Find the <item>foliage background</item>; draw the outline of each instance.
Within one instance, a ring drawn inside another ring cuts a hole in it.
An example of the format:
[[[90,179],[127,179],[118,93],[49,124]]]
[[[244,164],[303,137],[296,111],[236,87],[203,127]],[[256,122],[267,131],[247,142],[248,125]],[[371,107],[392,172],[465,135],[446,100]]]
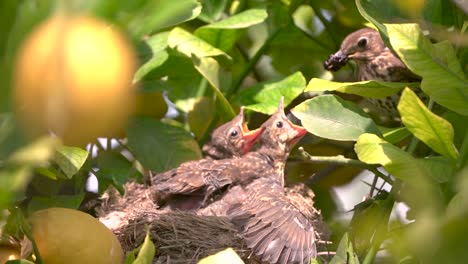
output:
[[[248,108],[249,128],[257,127],[274,111],[281,95],[310,133],[298,144],[314,157],[305,157],[301,151],[293,150],[287,168],[288,182],[304,182],[316,192],[316,202],[332,232],[333,249],[340,244],[334,263],[357,262],[372,263],[383,241],[388,254],[379,255],[378,261],[394,263],[456,263],[459,259],[468,257],[466,252],[468,188],[466,164],[467,152],[467,122],[468,97],[466,76],[467,68],[466,6],[457,6],[456,1],[437,0],[287,1],[234,0],[124,1],[67,1],[66,8],[78,13],[91,13],[116,25],[132,39],[141,65],[134,78],[138,92],[136,109],[127,129],[125,139],[106,139],[94,142],[85,149],[75,146],[62,146],[51,138],[28,140],[15,124],[10,98],[13,63],[17,49],[28,32],[57,9],[57,0],[5,0],[0,3],[0,116],[0,205],[6,209],[20,204],[26,213],[45,207],[60,206],[83,209],[93,195],[86,191],[85,184],[90,172],[99,179],[99,194],[112,185],[122,191],[122,185],[130,179],[141,180],[148,170],[159,172],[176,166],[184,161],[201,157],[200,146],[207,141],[213,128],[232,118],[240,106]],[[410,68],[422,77],[421,89],[431,97],[429,102],[420,102],[410,90],[405,90],[399,108],[403,122],[387,128],[374,116],[370,117],[359,108],[354,94],[377,97],[398,92],[407,85],[375,83],[342,84],[356,80],[353,64],[333,74],[324,70],[322,65],[329,55],[338,50],[341,40],[349,33],[371,23],[379,29],[386,40]],[[383,194],[357,205],[352,222],[342,220],[340,202],[336,199],[333,188],[349,182],[365,168],[388,181],[388,176],[375,168],[381,165],[394,176],[390,194]],[[417,219],[409,224],[388,217],[395,201],[405,201],[411,208],[409,219]],[[423,37],[418,28],[404,23],[418,23],[427,37]],[[431,112],[434,102],[441,105],[439,110]],[[342,98],[327,94],[336,89]],[[405,53],[409,48],[416,51],[416,55]],[[6,214],[3,221],[15,221]],[[382,23],[398,23],[386,27]],[[412,41],[417,35],[420,42]]]

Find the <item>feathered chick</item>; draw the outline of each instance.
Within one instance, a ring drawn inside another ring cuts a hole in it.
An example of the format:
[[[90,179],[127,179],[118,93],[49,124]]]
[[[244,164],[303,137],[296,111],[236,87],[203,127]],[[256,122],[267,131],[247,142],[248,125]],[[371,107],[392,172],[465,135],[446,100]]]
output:
[[[258,129],[250,131],[247,126],[244,114],[244,108],[241,107],[239,114],[233,119],[215,129],[211,135],[211,140],[203,146],[202,150],[205,155],[205,158],[218,159],[223,159],[235,157],[239,157],[250,151],[256,140],[262,131],[261,129]]]

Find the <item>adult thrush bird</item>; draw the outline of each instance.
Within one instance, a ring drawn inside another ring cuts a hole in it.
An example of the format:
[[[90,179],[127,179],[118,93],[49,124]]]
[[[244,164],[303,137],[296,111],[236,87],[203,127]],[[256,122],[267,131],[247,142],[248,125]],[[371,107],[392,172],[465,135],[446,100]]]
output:
[[[358,70],[357,77],[358,81],[373,80],[395,82],[409,82],[420,81],[421,78],[410,71],[397,55],[392,52],[384,43],[378,31],[370,28],[364,28],[349,34],[343,41],[339,50],[330,56],[324,63],[325,70],[336,71],[342,68],[350,60],[355,62]],[[396,107],[399,99],[398,95],[388,97],[383,100],[377,99],[370,99],[371,103],[376,107],[377,112],[394,116],[399,116]]]
[[[264,175],[275,175],[275,178],[279,180],[283,179],[285,162],[291,148],[307,131],[303,128],[292,124],[287,118],[284,113],[282,100],[279,109],[259,128],[263,131],[259,138],[260,143],[260,147],[255,151],[250,152],[241,157],[235,157],[230,159],[216,160],[203,160],[185,163],[177,168],[164,173],[159,178],[167,180],[153,186],[155,191],[169,199],[175,195],[198,195],[203,196],[203,201],[201,205],[203,207],[214,192],[225,188],[229,186],[244,185]]]
[[[242,156],[243,155],[250,151],[261,131],[261,129],[250,131],[249,130],[245,122],[244,109],[245,108],[241,107],[239,114],[233,119],[215,129],[211,135],[211,140],[203,146],[202,150],[205,155],[205,158],[216,159],[222,159]]]

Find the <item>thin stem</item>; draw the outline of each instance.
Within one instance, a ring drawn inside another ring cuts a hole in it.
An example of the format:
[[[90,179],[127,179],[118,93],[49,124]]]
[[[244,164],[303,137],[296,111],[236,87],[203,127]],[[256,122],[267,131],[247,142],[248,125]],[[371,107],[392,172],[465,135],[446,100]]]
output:
[[[314,42],[319,46],[325,50],[334,52],[335,50],[331,48],[326,44],[323,42],[312,36],[307,32],[299,28],[299,29],[304,35],[305,36],[309,39]]]
[[[320,9],[316,6],[315,0],[309,1],[309,4],[312,9],[313,9],[314,13],[319,19],[324,26],[327,32],[327,33],[333,41],[335,50],[336,49],[340,48],[339,47],[337,44],[337,42],[332,32],[335,31],[330,28],[328,20],[320,13]]]
[[[249,61],[250,58],[249,57],[247,53],[241,45],[237,44],[236,45],[236,46],[238,50],[242,57],[245,61]],[[261,76],[255,67],[253,69],[252,67],[252,72],[256,80],[259,81],[263,78]]]
[[[340,155],[338,156],[313,156],[306,152],[303,147],[299,147],[298,150],[302,156],[308,160],[309,161],[319,163],[329,163],[341,165],[349,165],[367,168],[369,167],[369,165],[365,163],[358,160],[357,160],[346,158]]]
[[[226,96],[229,99],[230,95],[235,94],[240,88],[242,84],[242,83],[247,76],[252,70],[254,68],[258,61],[268,48],[270,43],[273,41],[281,30],[281,28],[279,28],[271,35],[267,38],[265,42],[255,54],[249,61],[247,65],[243,70],[239,76],[233,83],[232,87],[229,92]]]

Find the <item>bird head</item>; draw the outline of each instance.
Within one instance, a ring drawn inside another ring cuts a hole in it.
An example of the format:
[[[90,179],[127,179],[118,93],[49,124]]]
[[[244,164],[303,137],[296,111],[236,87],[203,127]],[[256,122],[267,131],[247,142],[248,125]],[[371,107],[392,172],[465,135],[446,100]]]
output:
[[[209,153],[216,151],[223,153],[225,156],[218,158],[228,158],[236,156],[241,156],[250,151],[259,136],[262,132],[263,128],[250,131],[247,126],[244,114],[244,109],[242,106],[239,113],[235,118],[219,127],[213,131],[210,143],[204,146],[203,151]]]
[[[336,71],[342,67],[350,60],[356,61],[357,63],[369,61],[378,56],[386,49],[386,47],[378,31],[370,28],[363,28],[348,35],[343,41],[339,50],[335,53],[329,56],[329,57],[324,63],[325,70]]]
[[[293,124],[286,116],[284,112],[284,106],[283,97],[282,97],[277,111],[266,121],[261,126],[264,130],[260,137],[260,144],[263,146],[267,146],[271,149],[286,154],[288,154],[297,142],[305,135],[307,131],[303,127]]]

